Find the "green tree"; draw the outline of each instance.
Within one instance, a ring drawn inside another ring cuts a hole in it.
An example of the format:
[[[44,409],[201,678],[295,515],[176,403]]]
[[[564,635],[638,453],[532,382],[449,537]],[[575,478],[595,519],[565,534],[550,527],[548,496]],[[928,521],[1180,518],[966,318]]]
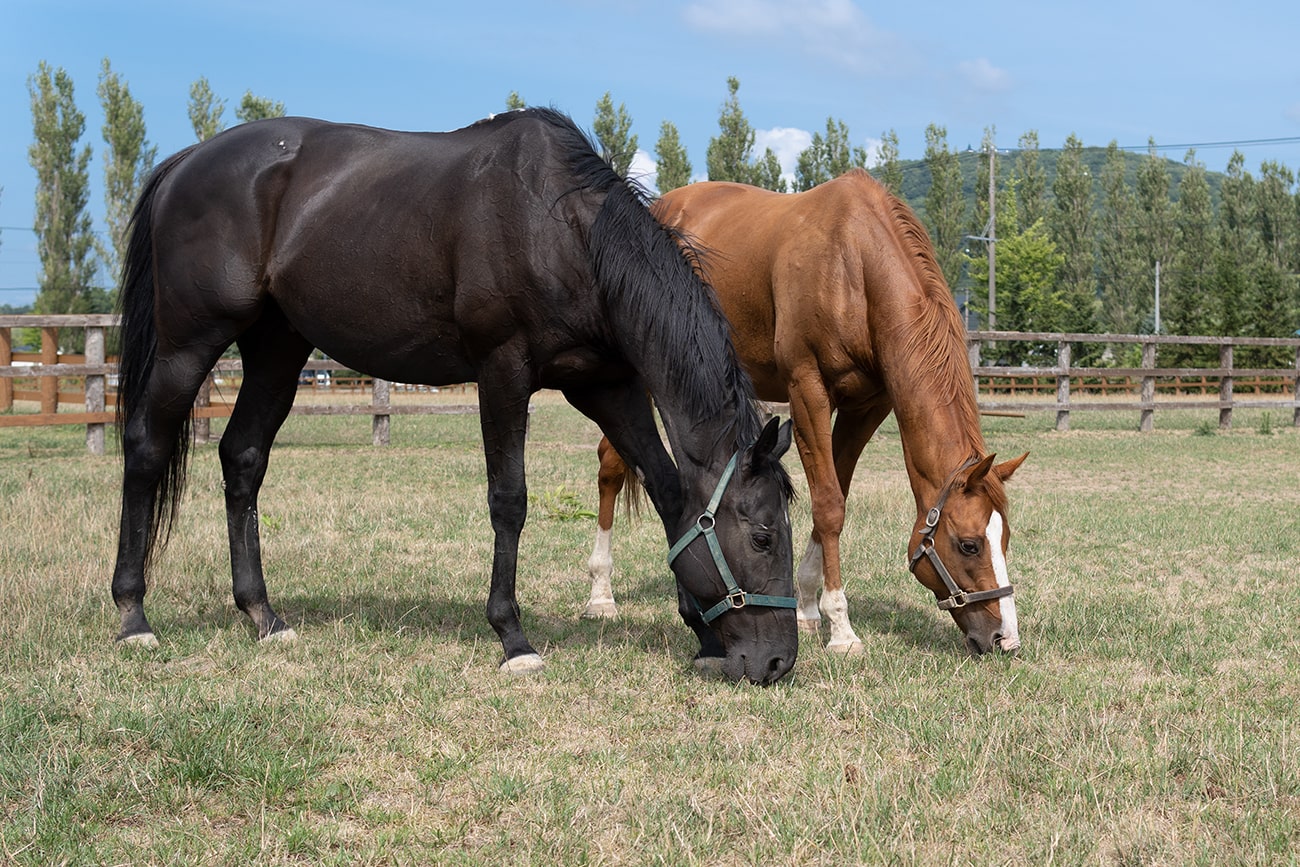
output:
[[[238,120],[242,123],[247,123],[252,121],[286,116],[285,106],[283,102],[274,101],[268,98],[256,96],[250,91],[245,92],[235,113]]]
[[[1047,224],[1050,236],[1066,259],[1059,275],[1063,296],[1077,313],[1077,324],[1089,323],[1087,327],[1078,327],[1077,331],[1088,331],[1095,327],[1096,294],[1093,213],[1093,180],[1082,158],[1083,144],[1075,135],[1071,133],[1057,159],[1057,172],[1052,187],[1054,197]]]
[[[657,159],[657,188],[661,194],[686,185],[690,182],[692,167],[685,148],[681,143],[677,128],[670,121],[662,121],[660,135],[655,148]]]
[[[788,184],[782,173],[782,168],[778,158],[771,148],[766,148],[762,159],[751,167],[751,183],[762,188],[783,193],[788,191]]]
[[[116,275],[120,264],[124,259],[128,224],[133,207],[157,156],[157,148],[147,143],[143,106],[133,98],[127,85],[111,68],[110,61],[104,57],[98,84],[98,94],[105,119],[102,132],[107,148],[105,152],[105,219],[108,227],[109,243],[103,246],[101,253],[108,263],[110,274]]]
[[[1136,297],[1137,309],[1144,322],[1153,327],[1154,275],[1158,262],[1163,272],[1171,265],[1175,231],[1171,193],[1171,178],[1168,168],[1168,161],[1157,154],[1155,140],[1149,140],[1149,153],[1139,164],[1136,180],[1136,192],[1138,239],[1146,274],[1145,285]]]
[[[732,76],[727,79],[729,95],[721,109],[719,119],[720,134],[710,139],[706,153],[708,180],[747,183],[753,182],[753,170],[750,161],[756,135],[741,109],[737,95],[740,83],[736,77]]]
[[[1018,192],[1018,205],[1022,224],[1029,225],[1047,218],[1046,175],[1040,160],[1039,143],[1037,131],[1032,130],[1023,134],[1019,140],[1019,150],[1013,172]]]
[[[222,119],[225,109],[226,101],[215,96],[206,77],[201,77],[190,86],[190,97],[188,107],[188,115],[197,140],[201,142],[211,138],[224,129],[225,124]]]
[[[85,117],[76,107],[73,80],[62,67],[54,71],[42,60],[36,73],[28,78],[35,142],[28,148],[29,160],[37,175],[35,230],[41,264],[38,293],[34,306],[35,312],[48,314],[93,312],[98,308],[109,309],[107,294],[92,287],[97,266],[91,216],[88,211],[90,146],[78,146],[85,129]]]
[[[1188,151],[1184,161],[1188,168],[1179,181],[1177,203],[1175,207],[1175,248],[1169,280],[1162,280],[1162,319],[1166,331],[1173,334],[1196,335],[1208,334],[1211,326],[1208,318],[1213,290],[1213,273],[1216,248],[1212,200],[1205,166],[1197,160],[1194,149]],[[1170,359],[1176,366],[1190,363],[1198,355],[1173,345],[1168,347]],[[1201,352],[1199,358],[1206,361],[1214,361]]]
[[[1069,331],[1073,320],[1066,300],[1058,288],[1058,276],[1065,259],[1051,240],[1041,219],[1022,231],[1020,227],[1015,186],[1019,182],[1013,178],[1008,184],[1008,194],[999,198],[995,217],[997,244],[996,270],[997,292],[997,324],[1000,329],[1027,331]],[[1005,357],[1001,360],[1007,364],[1034,363],[1053,363],[1057,349],[1055,344],[1018,343],[1004,346]],[[978,286],[987,284],[988,260],[983,256],[972,256],[967,259],[973,282]],[[983,316],[987,316],[987,296],[973,291],[970,306]]]
[[[602,155],[613,167],[620,176],[626,177],[638,147],[638,136],[631,134],[632,120],[623,102],[615,110],[610,92],[606,91],[597,104],[593,128],[602,150]]]
[[[895,130],[891,129],[883,134],[877,160],[872,172],[891,194],[901,197],[903,181],[898,137]]]
[[[1126,160],[1116,141],[1109,144],[1100,180],[1103,199],[1097,218],[1097,246],[1100,271],[1100,327],[1109,333],[1130,334],[1137,333],[1140,321],[1138,297],[1150,284],[1147,268],[1138,243],[1135,195],[1126,180]]]
[[[1244,156],[1238,151],[1234,151],[1227,166],[1220,190],[1220,210],[1218,223],[1219,251],[1215,265],[1215,281],[1216,295],[1214,306],[1215,332],[1225,336],[1240,336],[1245,334],[1247,297],[1250,291],[1253,267],[1264,255],[1256,220],[1256,183],[1245,167]]]
[[[811,144],[798,155],[795,185],[796,191],[806,191],[821,183],[840,176],[855,167],[864,167],[867,159],[866,148],[852,146],[847,125],[828,116],[825,137],[820,133],[814,133]]]
[[[948,148],[946,128],[930,124],[925,131],[926,145],[924,160],[931,173],[931,184],[925,200],[925,215],[938,262],[949,287],[955,287],[960,277],[963,263],[962,244],[963,228],[966,222],[960,166],[957,154]]]
[[[1256,220],[1262,245],[1268,261],[1281,271],[1295,265],[1297,248],[1300,244],[1300,227],[1295,200],[1292,196],[1292,188],[1295,182],[1295,176],[1289,168],[1275,161],[1266,161],[1261,164],[1256,194]]]
[[[506,98],[506,107],[507,111],[519,110],[525,108],[527,104],[518,91],[511,91]]]

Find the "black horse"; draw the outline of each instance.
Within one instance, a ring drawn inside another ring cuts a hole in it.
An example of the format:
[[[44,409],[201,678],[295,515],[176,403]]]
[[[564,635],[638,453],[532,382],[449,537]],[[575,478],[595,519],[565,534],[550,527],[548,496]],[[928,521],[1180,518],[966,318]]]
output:
[[[752,404],[752,386],[735,359],[726,321],[679,240],[650,216],[644,196],[614,173],[570,119],[552,110],[534,109],[497,116],[452,133],[408,133],[291,117],[242,125],[170,157],[152,174],[136,207],[121,292],[123,318],[120,412],[125,467],[119,547],[111,590],[121,616],[120,642],[156,643],[143,609],[147,564],[170,531],[185,481],[191,403],[222,351],[236,343],[244,363],[244,382],[220,446],[236,604],[255,622],[260,640],[294,635],[268,603],[261,563],[256,501],[273,441],[293,402],[299,373],[314,346],[352,368],[386,379],[434,385],[477,380],[495,546],[486,616],[503,643],[506,671],[532,671],[542,663],[521,629],[515,591],[518,543],[527,507],[524,462],[527,407],[532,392],[551,387],[595,422],[643,477],[670,541],[695,533],[673,556],[681,616],[701,640],[700,664],[717,663],[729,678],[770,684],[792,668],[797,651],[789,526],[790,481],[779,460],[790,444],[789,425],[762,424]],[[665,452],[645,392],[656,400],[677,464]]]

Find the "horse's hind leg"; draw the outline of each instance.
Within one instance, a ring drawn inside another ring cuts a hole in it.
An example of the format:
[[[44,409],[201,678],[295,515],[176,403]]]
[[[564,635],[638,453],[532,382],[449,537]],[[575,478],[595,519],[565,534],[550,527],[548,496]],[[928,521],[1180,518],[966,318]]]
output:
[[[268,602],[261,560],[257,502],[275,435],[289,413],[296,394],[298,377],[312,347],[300,336],[288,328],[277,308],[269,308],[257,325],[238,340],[244,364],[244,377],[233,413],[218,447],[221,459],[231,557],[233,597],[238,607],[252,618],[260,639],[293,640],[295,633],[276,613]]]
[[[117,641],[124,644],[157,645],[157,639],[145,616],[146,568],[159,542],[164,538],[183,486],[189,430],[187,424],[194,398],[223,348],[195,344],[155,360],[139,400],[122,430],[122,445],[124,462],[118,551],[111,586],[112,597],[119,611],[120,625]]]
[[[611,551],[612,527],[617,497],[623,488],[628,468],[607,438],[602,438],[598,448],[600,463],[598,478],[599,504],[596,535],[591,555],[588,561],[588,571],[592,581],[591,595],[582,616],[586,618],[614,618],[618,612],[612,589],[613,564]]]

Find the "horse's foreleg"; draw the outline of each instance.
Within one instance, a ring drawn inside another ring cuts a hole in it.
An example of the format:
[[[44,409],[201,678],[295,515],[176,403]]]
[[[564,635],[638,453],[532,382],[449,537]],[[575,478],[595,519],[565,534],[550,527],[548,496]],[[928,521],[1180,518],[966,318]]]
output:
[[[244,363],[244,377],[232,416],[218,446],[222,465],[232,574],[232,592],[237,606],[253,620],[260,640],[293,640],[297,635],[277,614],[268,603],[261,558],[258,507],[258,494],[266,473],[269,454],[275,435],[289,413],[295,397],[298,376],[312,347],[289,329],[262,324],[239,341]]]
[[[659,434],[649,400],[640,384],[632,382],[622,386],[610,385],[586,389],[565,389],[565,396],[573,406],[596,422],[628,464],[640,471],[646,492],[663,522],[666,537],[677,530],[682,510],[682,494],[679,476]],[[698,638],[701,647],[695,659],[705,667],[712,667],[711,660],[725,657],[726,651],[715,631],[705,623],[695,601],[678,585],[678,611],[683,620]]]
[[[797,614],[801,627],[817,631],[823,618],[829,621],[830,633],[827,648],[835,652],[852,653],[862,652],[862,644],[854,632],[848,618],[847,601],[842,585],[839,543],[845,517],[845,499],[838,480],[832,448],[831,401],[818,374],[805,377],[794,377],[790,390],[790,404],[798,450],[808,481],[813,522],[813,530],[806,550],[796,570]],[[816,598],[819,586],[822,591],[820,601]]]
[[[506,673],[528,673],[543,668],[543,660],[526,638],[520,621],[516,590],[519,540],[527,515],[527,492],[524,462],[527,428],[527,409],[530,392],[519,385],[530,381],[524,363],[512,353],[501,352],[479,372],[480,417],[486,458],[489,512],[495,540],[489,596],[486,609],[488,620],[502,643],[505,658],[499,669]]]
[[[588,572],[592,582],[590,597],[582,616],[586,618],[614,618],[618,612],[612,589],[612,527],[617,497],[623,488],[628,468],[607,438],[602,439],[598,447],[600,466],[598,477],[599,503],[596,534],[591,555],[588,561]]]

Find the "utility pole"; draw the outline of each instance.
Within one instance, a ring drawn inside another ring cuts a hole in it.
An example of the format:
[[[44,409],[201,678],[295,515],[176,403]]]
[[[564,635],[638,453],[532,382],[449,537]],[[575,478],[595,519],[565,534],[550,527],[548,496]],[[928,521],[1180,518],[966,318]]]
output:
[[[996,330],[996,315],[995,244],[996,240],[995,197],[996,181],[995,162],[996,146],[990,137],[989,144],[989,219],[987,232],[988,270],[988,330]]]
[[[1161,315],[1160,282],[1160,273],[1161,265],[1159,260],[1156,260],[1155,265],[1154,306],[1154,334],[1162,334]]]

